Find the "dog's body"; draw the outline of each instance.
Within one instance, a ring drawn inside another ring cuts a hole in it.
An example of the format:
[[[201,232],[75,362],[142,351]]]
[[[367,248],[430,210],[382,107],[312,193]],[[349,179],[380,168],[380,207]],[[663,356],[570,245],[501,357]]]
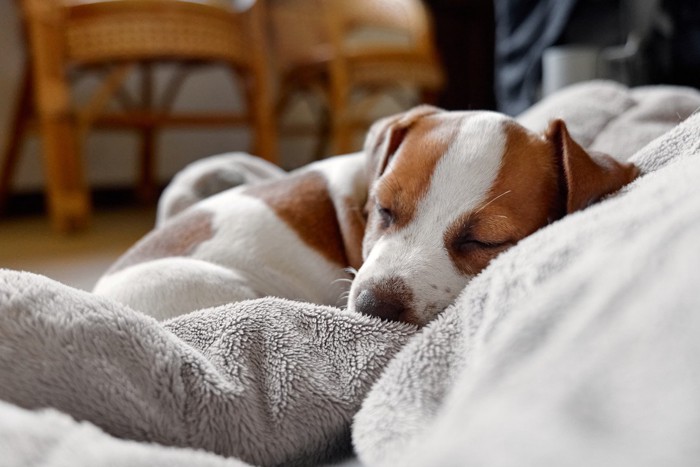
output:
[[[275,296],[316,303],[338,306],[352,276],[346,269],[351,266],[359,267],[364,220],[361,213],[367,194],[367,182],[363,155],[357,154],[329,159],[308,166],[281,178],[227,190],[203,200],[164,222],[121,257],[100,280],[94,289],[97,294],[106,295],[159,318],[163,319],[205,307],[266,296]]]
[[[444,112],[431,107],[423,107],[379,121],[370,131],[364,153],[328,159],[269,182],[229,190],[199,202],[158,228],[128,252],[100,281],[95,290],[163,319],[207,306],[270,295],[338,306],[347,293],[349,310],[423,325],[449,305],[469,280],[495,256],[539,228],[614,191],[637,177],[636,167],[619,163],[607,156],[588,154],[570,138],[563,122],[554,121],[544,136],[532,133],[504,115],[488,112]],[[350,267],[359,269],[350,289]]]

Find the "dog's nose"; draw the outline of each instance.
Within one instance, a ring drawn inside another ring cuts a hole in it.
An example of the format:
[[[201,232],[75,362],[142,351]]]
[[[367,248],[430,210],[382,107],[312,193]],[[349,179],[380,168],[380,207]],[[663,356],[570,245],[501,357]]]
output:
[[[399,316],[405,311],[405,307],[400,301],[393,297],[377,292],[371,288],[368,288],[360,291],[355,301],[355,310],[363,314],[374,316],[388,320],[398,320]]]

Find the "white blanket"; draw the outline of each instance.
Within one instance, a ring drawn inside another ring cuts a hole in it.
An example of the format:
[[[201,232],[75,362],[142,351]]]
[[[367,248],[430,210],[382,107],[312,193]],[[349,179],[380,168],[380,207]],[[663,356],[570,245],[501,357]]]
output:
[[[268,298],[200,311],[163,324],[115,303],[28,273],[0,270],[0,400],[0,453],[1,465],[190,465],[194,466],[313,465],[347,455],[351,440],[361,461],[368,466],[399,465],[557,466],[568,465],[696,465],[700,455],[700,369],[696,360],[700,352],[700,115],[695,115],[631,157],[647,173],[617,195],[544,228],[496,259],[434,323],[419,331],[409,325],[385,322],[331,308]],[[637,107],[632,106],[607,121],[609,126]]]

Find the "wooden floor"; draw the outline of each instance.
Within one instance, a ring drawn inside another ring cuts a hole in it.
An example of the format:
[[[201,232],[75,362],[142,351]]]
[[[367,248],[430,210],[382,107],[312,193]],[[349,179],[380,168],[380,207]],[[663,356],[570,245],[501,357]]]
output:
[[[155,218],[154,208],[134,205],[97,209],[92,218],[90,227],[87,231],[69,235],[58,234],[52,231],[45,215],[41,214],[0,217],[0,268],[5,268],[28,271],[44,275],[68,285],[85,290],[91,290],[98,278],[116,258],[152,228]]]

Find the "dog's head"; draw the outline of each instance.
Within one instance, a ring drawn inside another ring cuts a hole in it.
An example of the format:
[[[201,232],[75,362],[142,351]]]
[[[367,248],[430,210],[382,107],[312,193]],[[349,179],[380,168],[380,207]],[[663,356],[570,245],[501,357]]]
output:
[[[432,107],[422,106],[401,114],[381,120],[371,127],[365,146],[371,183],[366,209],[368,217],[362,252],[364,261],[351,287],[349,305],[351,310],[388,319],[424,324],[453,302],[462,288],[496,256],[539,228],[569,213],[583,208],[633,180],[639,172],[633,165],[620,163],[608,156],[586,152],[571,138],[563,121],[555,119],[543,135],[529,131],[510,118],[493,112],[447,112]]]

